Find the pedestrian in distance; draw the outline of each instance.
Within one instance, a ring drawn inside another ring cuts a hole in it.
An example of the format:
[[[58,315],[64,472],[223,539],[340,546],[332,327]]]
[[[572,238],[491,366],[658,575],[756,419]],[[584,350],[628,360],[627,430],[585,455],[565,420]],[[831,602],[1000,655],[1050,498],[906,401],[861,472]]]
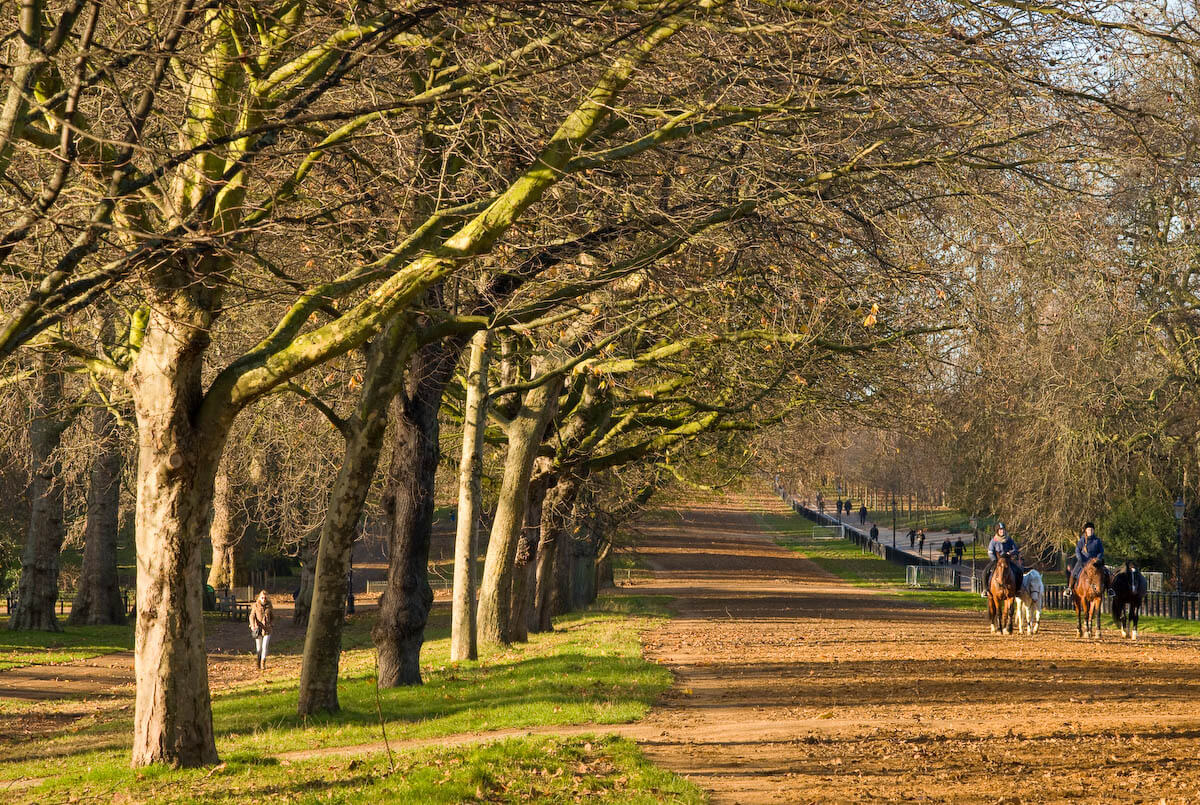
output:
[[[864,503],[859,509],[860,525],[865,525],[868,513],[867,507]]]
[[[836,506],[837,516],[840,518],[843,512],[843,502],[841,498],[836,499]]]
[[[853,512],[851,502],[851,498],[847,497],[844,502],[844,511],[846,516],[848,517],[852,516]]]
[[[953,550],[955,555],[955,564],[961,564],[964,552],[965,552],[965,544],[960,536],[955,542],[953,546]]]
[[[911,528],[910,528],[907,534],[908,539],[910,544],[910,549],[915,546],[916,536],[916,530]]]
[[[265,589],[260,591],[255,601],[250,608],[249,625],[255,644],[256,661],[260,670],[265,669],[265,662],[268,652],[268,646],[272,630],[273,618],[273,608]]]
[[[949,559],[952,548],[952,544],[947,537],[943,542],[941,547],[941,551],[944,561],[943,563],[949,563]]]
[[[918,530],[917,536],[918,544],[918,552],[923,553],[924,546],[926,538],[923,528]]]
[[[869,536],[872,543],[877,542],[879,536],[879,532],[878,527],[873,522],[869,532]]]

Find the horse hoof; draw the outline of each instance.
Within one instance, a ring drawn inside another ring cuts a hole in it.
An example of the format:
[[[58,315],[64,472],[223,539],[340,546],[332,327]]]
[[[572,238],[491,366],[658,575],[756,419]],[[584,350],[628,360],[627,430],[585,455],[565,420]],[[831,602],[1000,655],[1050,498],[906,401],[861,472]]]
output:
[[[992,634],[996,633],[996,627],[993,623],[990,627],[990,630]]]
[[[1131,638],[1133,640],[1137,640],[1138,637],[1137,630],[1133,630]]]

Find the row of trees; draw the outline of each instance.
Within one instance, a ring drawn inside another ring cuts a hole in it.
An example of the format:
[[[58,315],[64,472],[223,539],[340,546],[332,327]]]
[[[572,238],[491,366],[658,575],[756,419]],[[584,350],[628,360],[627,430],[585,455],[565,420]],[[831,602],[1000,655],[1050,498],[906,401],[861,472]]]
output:
[[[1071,546],[1086,520],[1098,521],[1111,553],[1167,572],[1186,590],[1200,585],[1200,457],[1194,424],[1197,408],[1196,162],[1196,72],[1200,59],[1195,3],[1153,6],[1092,3],[1041,5],[1042,23],[1055,26],[1072,42],[1039,76],[1083,102],[1058,131],[1059,159],[1044,161],[1039,169],[1045,181],[1036,195],[1014,195],[1000,227],[962,219],[948,232],[946,250],[961,251],[966,269],[949,291],[964,310],[962,326],[927,373],[903,377],[904,386],[890,389],[895,419],[864,418],[852,408],[837,412],[832,427],[852,440],[827,452],[825,467],[886,488],[886,478],[907,478],[905,486],[945,486],[953,504],[970,512],[998,514],[1036,551]],[[1181,497],[1187,505],[1180,547],[1170,504]]]
[[[216,762],[201,615],[205,545],[212,545],[212,579],[227,578],[240,509],[308,560],[299,609],[308,619],[298,706],[302,714],[335,710],[349,553],[373,494],[385,515],[390,566],[374,634],[381,685],[415,684],[431,597],[426,570],[443,431],[461,436],[459,533],[454,617],[456,657],[472,655],[472,624],[480,642],[505,644],[545,627],[571,601],[570,533],[594,547],[665,478],[687,477],[687,461],[746,456],[746,434],[828,412],[882,406],[895,388],[965,349],[951,333],[978,297],[982,244],[1033,224],[1017,217],[1077,178],[1078,149],[1060,153],[1062,126],[1081,127],[1102,89],[1081,79],[1080,31],[1099,31],[1085,4],[836,2],[817,4],[668,0],[617,4],[583,2],[229,3],[32,0],[19,4],[3,46],[9,77],[0,119],[3,232],[0,236],[0,392],[22,400],[28,428],[10,442],[27,457],[30,511],[15,627],[52,628],[54,579],[67,516],[63,454],[83,439],[90,462],[86,555],[109,564],[122,465],[130,469],[138,573],[133,764]],[[495,500],[477,610],[472,604],[473,527],[485,492]],[[79,407],[93,410],[90,429],[75,426]]]

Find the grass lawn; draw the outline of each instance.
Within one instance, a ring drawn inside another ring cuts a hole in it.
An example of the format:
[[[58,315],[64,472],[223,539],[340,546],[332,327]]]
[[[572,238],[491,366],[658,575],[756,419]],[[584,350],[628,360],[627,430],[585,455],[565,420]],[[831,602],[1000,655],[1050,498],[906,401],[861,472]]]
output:
[[[865,553],[854,543],[843,539],[816,538],[812,537],[812,524],[800,516],[785,513],[755,514],[763,529],[773,534],[777,544],[799,552],[819,566],[839,577],[857,585],[870,586],[885,584],[903,584],[905,580],[905,567],[882,560],[873,554]]]
[[[66,663],[133,648],[133,626],[68,626],[61,620],[64,631],[56,633],[48,632],[10,632],[5,626],[0,628],[0,671],[28,665]]]
[[[369,636],[373,612],[352,618],[347,630],[339,690],[340,714],[303,720],[296,716],[297,679],[279,679],[214,693],[213,708],[218,750],[226,766],[218,771],[128,770],[128,745],[132,724],[130,709],[101,717],[73,732],[16,746],[0,765],[0,780],[48,777],[40,786],[20,792],[31,801],[55,801],[86,791],[107,800],[106,792],[128,792],[134,800],[188,800],[245,801],[256,795],[339,802],[355,798],[430,801],[430,786],[445,777],[448,793],[438,801],[521,799],[521,792],[549,801],[577,795],[624,801],[696,800],[696,790],[646,766],[632,745],[619,741],[554,741],[518,740],[488,747],[434,747],[402,753],[402,766],[419,773],[388,774],[386,756],[362,759],[328,758],[282,766],[273,756],[286,751],[373,743],[381,740],[374,682],[374,655]],[[636,721],[671,683],[670,671],[642,659],[640,633],[661,621],[666,602],[660,597],[608,596],[589,611],[560,618],[553,633],[531,636],[530,643],[488,653],[478,662],[450,663],[446,629],[431,630],[422,655],[425,685],[380,691],[379,705],[390,742],[507,728]]]
[[[262,802],[362,803],[559,802],[643,803],[703,803],[701,791],[683,779],[647,763],[634,743],[617,737],[584,737],[564,738],[513,738],[488,744],[446,748],[432,747],[395,753],[393,767],[386,753],[354,758],[336,757],[293,762],[247,757],[232,757],[214,770],[146,770],[136,776],[128,773],[94,777],[77,783],[69,793],[80,800],[231,803]]]

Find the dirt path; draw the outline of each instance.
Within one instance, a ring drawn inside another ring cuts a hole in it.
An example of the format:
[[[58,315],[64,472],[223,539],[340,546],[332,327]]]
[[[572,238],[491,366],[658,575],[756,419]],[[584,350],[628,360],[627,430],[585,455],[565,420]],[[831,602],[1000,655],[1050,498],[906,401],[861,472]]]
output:
[[[653,539],[642,552],[656,570],[656,582],[642,591],[675,595],[678,616],[648,638],[647,654],[673,668],[678,682],[645,724],[660,735],[642,742],[649,757],[712,791],[715,802],[821,802],[838,801],[999,802],[1090,799],[1127,802],[1200,800],[1200,640],[1146,635],[1136,644],[1121,641],[1112,629],[1099,645],[1075,638],[1072,625],[1051,622],[1034,638],[992,636],[977,613],[927,608],[835,580],[813,564],[773,545],[750,510],[785,511],[777,499],[761,497],[685,509],[650,530]]]

